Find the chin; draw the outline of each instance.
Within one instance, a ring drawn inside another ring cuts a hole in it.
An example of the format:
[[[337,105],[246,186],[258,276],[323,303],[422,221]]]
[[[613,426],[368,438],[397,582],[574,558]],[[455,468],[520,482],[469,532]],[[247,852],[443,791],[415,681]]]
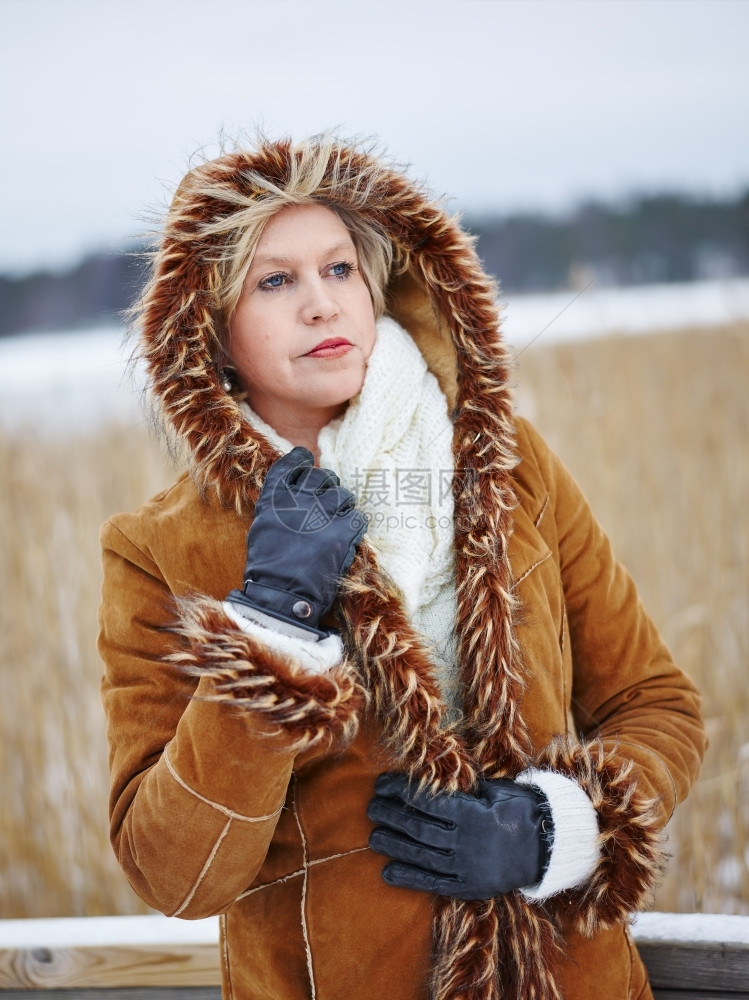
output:
[[[343,408],[355,397],[360,393],[364,380],[364,373],[360,372],[340,379],[334,390],[327,392],[321,392],[316,398],[317,405],[323,408],[330,407],[339,407]]]
[[[350,395],[346,395],[344,398],[338,396],[325,399],[318,399],[316,403],[317,408],[324,410],[328,410],[332,412],[330,419],[334,419],[344,413],[352,399],[359,393],[355,392]]]

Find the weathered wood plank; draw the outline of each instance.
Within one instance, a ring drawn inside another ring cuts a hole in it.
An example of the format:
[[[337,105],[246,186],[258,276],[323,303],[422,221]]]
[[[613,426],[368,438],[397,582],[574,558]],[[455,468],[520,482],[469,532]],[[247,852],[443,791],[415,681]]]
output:
[[[749,993],[743,991],[739,993],[732,992],[728,993],[722,991],[718,992],[700,989],[696,991],[688,990],[654,989],[653,992],[655,1000],[745,1000],[749,997]],[[47,1000],[46,996],[39,1000]],[[85,1000],[89,1000],[86,996]]]
[[[717,943],[713,946],[659,943],[639,943],[638,949],[646,965],[651,983],[655,987],[679,988],[684,990],[709,989],[733,993],[740,990],[748,991],[743,995],[749,997],[749,946],[736,950],[738,946],[732,945],[730,949]]]
[[[182,921],[156,915],[138,917],[65,918],[50,920],[20,920],[0,922],[0,989],[46,988],[186,987],[220,986],[220,966],[218,946],[218,920]]]
[[[749,917],[706,914],[674,914],[652,913],[640,915],[633,929],[638,948],[647,968],[653,987],[674,990],[699,991],[699,997],[707,996],[707,991],[745,997],[749,1000]]]
[[[211,986],[220,985],[219,953],[217,944],[178,944],[166,945],[132,944],[52,949],[44,946],[32,949],[0,950],[0,988],[59,987],[84,987]]]

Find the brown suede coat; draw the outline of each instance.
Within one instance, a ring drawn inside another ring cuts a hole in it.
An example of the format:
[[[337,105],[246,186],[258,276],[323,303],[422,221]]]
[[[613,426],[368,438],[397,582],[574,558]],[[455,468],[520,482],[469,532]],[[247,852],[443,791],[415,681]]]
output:
[[[409,267],[390,290],[390,310],[414,337],[454,408],[458,637],[466,721],[460,730],[449,723],[423,644],[406,619],[398,593],[380,573],[371,546],[362,545],[335,607],[347,657],[330,675],[312,677],[236,628],[219,603],[241,579],[253,502],[275,452],[243,421],[236,403],[224,393],[212,361],[209,328],[216,256],[199,225],[222,208],[215,186],[248,187],[247,166],[282,179],[294,150],[282,143],[255,154],[231,154],[191,174],[164,239],[167,249],[144,315],[144,351],[163,412],[192,452],[193,471],[134,513],[115,516],[103,529],[104,573],[100,647],[106,666],[103,695],[109,722],[112,842],[125,874],[142,899],[165,913],[194,918],[221,913],[225,996],[241,1000],[380,1000],[649,998],[646,975],[626,929],[628,916],[647,902],[661,870],[660,831],[695,778],[704,745],[697,692],[672,662],[574,481],[529,425],[512,418],[507,357],[497,337],[493,291],[461,230],[405,179],[358,152],[342,153],[371,171],[365,193],[332,166],[322,201],[356,208],[384,224]],[[433,789],[470,790],[478,777],[511,776],[530,763],[575,777],[598,811],[602,860],[588,884],[538,905],[516,893],[479,903],[465,903],[387,886],[380,877],[383,858],[369,851],[366,809],[376,776],[385,769],[404,769]]]

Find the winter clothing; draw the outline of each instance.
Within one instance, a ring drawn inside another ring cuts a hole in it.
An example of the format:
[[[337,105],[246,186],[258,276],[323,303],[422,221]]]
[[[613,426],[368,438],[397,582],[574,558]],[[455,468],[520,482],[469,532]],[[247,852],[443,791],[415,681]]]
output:
[[[410,620],[429,643],[429,654],[436,671],[442,695],[455,713],[459,706],[454,629],[456,610],[452,483],[453,479],[452,430],[445,397],[411,337],[389,316],[377,321],[377,338],[367,366],[366,380],[360,394],[351,402],[343,416],[323,427],[318,438],[321,466],[334,470],[344,482],[357,487],[359,506],[369,519],[367,537],[376,550],[379,565],[400,588]],[[243,411],[274,447],[285,453],[293,447],[244,404]]]
[[[530,426],[512,416],[509,361],[498,338],[494,289],[480,267],[468,238],[418,188],[368,155],[346,147],[337,151],[317,196],[325,203],[351,208],[385,228],[408,267],[388,290],[389,311],[411,336],[452,407],[454,468],[455,637],[464,719],[451,725],[425,642],[409,618],[401,593],[378,567],[376,552],[364,537],[327,624],[341,626],[344,659],[317,673],[219,602],[242,581],[246,537],[263,479],[278,454],[225,392],[212,355],[210,321],[218,255],[199,224],[234,209],[231,192],[252,190],[252,168],[283,186],[295,151],[283,142],[253,153],[230,154],[190,174],[164,238],[168,249],[143,322],[145,355],[162,412],[191,452],[192,472],[133,514],[118,515],[103,528],[104,576],[100,646],[106,665],[103,694],[109,721],[112,843],[125,873],[141,898],[164,912],[189,918],[221,913],[225,996],[235,998],[407,1000],[649,997],[646,975],[625,928],[629,916],[648,901],[661,867],[660,832],[696,776],[704,744],[697,691],[674,665],[574,481]],[[600,834],[592,874],[575,888],[553,895],[512,892],[483,901],[463,901],[387,885],[382,878],[383,858],[367,847],[372,825],[365,814],[378,775],[385,770],[404,772],[430,790],[472,793],[480,779],[516,778],[545,791],[565,776],[564,788],[584,792],[581,824],[594,808]]]
[[[325,639],[330,631],[320,628],[321,619],[330,609],[337,595],[338,581],[346,575],[355,555],[356,547],[366,530],[366,519],[356,508],[354,494],[342,487],[336,475],[331,470],[314,467],[314,455],[302,447],[291,450],[271,467],[255,507],[253,522],[247,537],[247,558],[241,589],[234,589],[227,597],[239,614],[286,633],[299,634],[300,639]]]
[[[600,860],[597,814],[591,801],[577,782],[553,771],[530,768],[517,776],[516,783],[529,785],[545,795],[550,808],[553,843],[549,862],[539,884],[521,887],[521,894],[530,900],[545,900],[549,897],[584,884],[594,872]]]
[[[421,632],[425,621],[448,597],[450,628],[455,621],[452,478],[452,433],[445,398],[414,342],[398,324],[386,317],[377,323],[377,339],[369,360],[364,386],[342,417],[323,428],[319,436],[320,465],[330,465],[347,483],[359,480],[360,506],[370,519],[369,539],[377,550],[380,565],[400,587],[407,612]],[[406,530],[395,529],[405,508],[420,515],[411,519]],[[431,475],[425,480],[417,475],[426,469]],[[398,485],[397,489],[380,488],[382,483]],[[373,470],[371,475],[363,474],[362,470]]]
[[[385,866],[382,876],[389,885],[408,887],[465,900],[485,900],[497,895],[539,883],[549,861],[551,844],[550,813],[546,796],[531,787],[510,779],[481,780],[473,793],[426,794],[412,785],[406,775],[385,773],[375,782],[375,795],[368,808],[368,817],[377,824],[369,839],[370,847],[394,859]]]

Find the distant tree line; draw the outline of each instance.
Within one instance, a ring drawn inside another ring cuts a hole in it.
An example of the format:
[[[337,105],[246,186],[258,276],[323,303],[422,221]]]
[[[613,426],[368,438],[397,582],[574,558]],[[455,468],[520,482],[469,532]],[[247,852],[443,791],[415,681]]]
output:
[[[559,290],[580,287],[595,275],[597,286],[672,282],[749,275],[749,190],[735,199],[713,200],[669,194],[637,197],[618,205],[588,202],[562,217],[529,213],[465,218],[467,228],[478,237],[477,250],[487,270],[497,276],[505,293]],[[135,299],[144,282],[144,267],[138,249],[92,255],[65,273],[41,272],[19,278],[0,276],[0,335],[24,332],[74,328],[115,321]]]
[[[69,271],[62,273],[39,272],[20,278],[0,276],[0,336],[31,331],[68,330],[92,325],[116,322],[135,299],[144,282],[144,267],[136,252],[122,252],[91,254]]]
[[[505,292],[526,292],[580,287],[596,274],[598,285],[616,286],[687,281],[749,275],[749,189],[736,199],[722,201],[706,200],[666,194],[636,198],[617,206],[593,202],[582,203],[572,214],[556,219],[541,215],[521,214],[500,218],[467,220],[469,229],[478,237],[478,251],[488,271],[498,277]]]

